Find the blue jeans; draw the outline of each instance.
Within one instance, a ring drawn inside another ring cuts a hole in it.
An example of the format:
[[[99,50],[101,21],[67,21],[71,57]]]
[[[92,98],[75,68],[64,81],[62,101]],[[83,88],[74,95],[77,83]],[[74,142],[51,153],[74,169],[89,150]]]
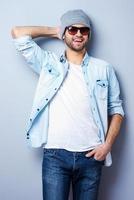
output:
[[[91,157],[85,157],[86,152],[88,151],[82,152],[74,152],[63,149],[49,148],[51,149],[44,148],[44,152],[42,166],[42,176],[43,196],[43,200],[68,200],[70,188],[70,184],[72,181],[72,184],[73,200],[97,200],[99,184],[101,175],[102,167],[104,165],[104,161],[99,161],[95,160],[93,156]]]

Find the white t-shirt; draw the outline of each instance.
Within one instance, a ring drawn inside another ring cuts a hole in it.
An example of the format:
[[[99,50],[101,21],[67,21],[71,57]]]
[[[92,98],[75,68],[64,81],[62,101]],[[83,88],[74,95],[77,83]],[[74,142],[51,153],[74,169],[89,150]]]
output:
[[[92,149],[101,144],[98,132],[99,132],[97,127],[94,121],[92,116],[86,83],[84,78],[81,65],[78,65],[70,63],[68,73],[64,81],[59,90],[55,96],[50,103],[49,114],[49,120],[48,137],[47,144],[44,145],[45,148],[60,148],[72,151],[86,151]]]

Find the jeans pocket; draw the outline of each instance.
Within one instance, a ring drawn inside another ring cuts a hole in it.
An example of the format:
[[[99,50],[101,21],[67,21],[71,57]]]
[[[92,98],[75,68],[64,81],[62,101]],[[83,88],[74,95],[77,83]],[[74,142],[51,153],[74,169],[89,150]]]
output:
[[[98,160],[94,158],[94,156],[91,158],[96,162],[100,163],[100,164],[104,165],[105,160]]]

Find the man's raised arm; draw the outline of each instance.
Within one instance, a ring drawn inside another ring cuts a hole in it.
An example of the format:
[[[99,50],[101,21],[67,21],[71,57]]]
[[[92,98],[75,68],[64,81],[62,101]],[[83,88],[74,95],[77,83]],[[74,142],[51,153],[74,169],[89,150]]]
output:
[[[59,38],[60,40],[59,27],[55,27],[39,26],[17,26],[12,28],[11,32],[12,38],[13,36],[13,41],[17,50],[23,55],[28,64],[36,73],[40,74],[42,67],[46,65],[46,64],[49,60],[49,53],[40,47],[33,39],[33,38],[42,37],[52,37]]]
[[[60,39],[59,31],[59,27],[55,27],[39,26],[15,26],[17,27],[13,27],[11,31],[11,34],[13,38],[17,38],[22,36],[25,35],[29,35],[33,38],[42,37],[55,37]]]

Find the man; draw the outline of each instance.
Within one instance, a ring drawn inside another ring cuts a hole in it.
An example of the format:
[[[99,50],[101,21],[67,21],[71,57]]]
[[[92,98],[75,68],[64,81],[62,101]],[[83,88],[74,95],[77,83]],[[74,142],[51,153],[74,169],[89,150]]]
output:
[[[112,163],[110,151],[120,129],[124,114],[122,106],[122,102],[119,97],[120,91],[118,82],[112,65],[107,62],[88,55],[87,50],[87,45],[91,37],[91,23],[89,18],[85,12],[81,10],[70,10],[61,16],[61,27],[45,27],[41,26],[33,27],[16,27],[12,29],[12,34],[17,50],[21,52],[30,66],[40,75],[39,80],[27,129],[27,139],[31,147],[39,147],[43,146],[44,150],[44,155],[42,165],[43,200],[68,200],[70,184],[72,180],[73,200],[97,200],[102,167],[103,165],[110,166]],[[66,46],[65,53],[59,57],[54,52],[42,50],[32,38],[43,37],[54,37],[62,39]]]

